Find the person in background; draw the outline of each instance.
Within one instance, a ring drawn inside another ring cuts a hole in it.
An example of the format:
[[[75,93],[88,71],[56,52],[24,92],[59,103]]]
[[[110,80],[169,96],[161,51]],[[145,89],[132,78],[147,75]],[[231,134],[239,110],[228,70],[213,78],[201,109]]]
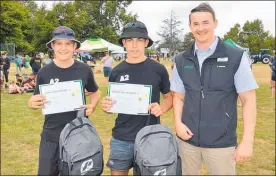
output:
[[[8,92],[9,94],[13,94],[20,93],[20,94],[24,93],[24,88],[21,87],[16,84],[15,80],[12,80],[11,83],[10,83],[8,88],[9,88]]]
[[[32,68],[32,73],[35,75],[37,75],[38,71],[41,69],[42,65],[41,55],[37,52],[35,55],[35,57],[30,60],[30,65]]]
[[[271,67],[272,72],[271,81],[271,97],[274,98],[275,97],[275,93],[276,79],[276,61],[275,58],[272,62]]]
[[[104,65],[103,63],[103,70],[105,79],[106,77],[107,83],[109,79],[109,77],[110,75],[112,70],[112,66],[114,62],[114,61],[113,57],[109,55],[109,51],[105,51],[104,53],[105,55],[101,61],[103,61]]]
[[[79,62],[83,62],[80,58],[77,53],[74,53],[73,55],[73,59],[79,61]]]
[[[15,76],[15,82],[17,86],[22,87],[23,87],[23,83],[22,85],[24,79],[21,75],[17,74]]]
[[[0,78],[1,92],[3,87],[4,81],[4,76],[3,69],[3,65],[0,65]]]
[[[45,53],[44,58],[42,62],[43,66],[45,66],[51,63],[51,59],[50,59],[48,54],[46,54]]]
[[[30,65],[30,62],[31,58],[27,55],[25,55],[24,64],[24,75],[27,74],[28,74],[28,70]]]
[[[153,55],[152,55],[151,59],[157,62],[160,62],[159,57],[155,54]]]
[[[23,79],[22,87],[23,86],[25,88],[29,89],[33,89],[35,86],[36,85],[35,80],[35,75],[32,74],[31,73],[27,79]]]
[[[15,58],[16,72],[16,74],[21,74],[21,59],[18,53]]]
[[[0,62],[0,66],[1,64],[3,68],[3,72],[5,79],[6,83],[5,84],[5,88],[8,88],[9,76],[10,62],[7,57],[7,53],[6,51],[2,51],[1,53]]]

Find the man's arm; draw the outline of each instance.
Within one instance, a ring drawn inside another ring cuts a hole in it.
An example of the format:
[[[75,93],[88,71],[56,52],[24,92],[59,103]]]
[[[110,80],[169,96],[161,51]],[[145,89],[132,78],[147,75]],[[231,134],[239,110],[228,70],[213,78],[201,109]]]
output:
[[[173,108],[174,112],[175,128],[177,134],[181,139],[186,140],[190,139],[193,135],[193,134],[189,128],[183,123],[182,122],[182,113],[184,105],[185,91],[185,89],[182,81],[179,75],[176,67],[173,67],[171,83],[171,87],[170,88],[173,93]]]
[[[182,117],[182,113],[184,102],[183,102],[185,94],[184,96],[184,93],[173,92],[173,109],[174,119],[175,125],[178,124],[182,123],[181,119]]]
[[[234,81],[236,89],[237,92],[242,103],[243,130],[243,135],[241,143],[239,145],[236,150],[234,155],[234,159],[238,162],[248,161],[251,156],[252,156],[253,152],[253,145],[254,135],[256,120],[256,95],[255,91],[258,87],[257,83],[254,77],[252,70],[251,70],[249,61],[248,57],[249,56],[244,53],[241,60],[239,67],[234,77]]]
[[[241,101],[242,105],[243,126],[243,136],[242,141],[247,142],[253,143],[254,138],[254,134],[256,122],[256,95],[255,90],[250,90],[252,91],[242,92],[244,93],[239,93],[239,97]]]
[[[168,111],[172,108],[173,102],[172,103],[173,99],[172,95],[171,90],[169,93],[165,94],[163,94],[163,103],[160,105],[162,113],[164,113]]]
[[[183,123],[182,122],[182,114],[184,103],[185,94],[183,93],[173,92],[173,105],[174,119],[175,129],[178,137],[179,137],[184,140],[189,140],[193,135],[192,131]]]
[[[241,162],[248,161],[252,155],[253,153],[253,148],[254,136],[256,121],[256,95],[255,90],[239,93],[239,97],[241,101],[242,105],[243,128],[243,133],[242,140],[237,149],[236,150],[234,158],[236,161]]]

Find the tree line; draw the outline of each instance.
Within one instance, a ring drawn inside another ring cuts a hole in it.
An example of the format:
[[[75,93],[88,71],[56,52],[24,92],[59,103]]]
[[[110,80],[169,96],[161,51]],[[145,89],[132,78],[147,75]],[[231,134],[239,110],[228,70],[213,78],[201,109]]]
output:
[[[247,21],[243,26],[237,23],[223,36],[219,36],[223,40],[229,38],[235,42],[242,47],[249,48],[250,54],[258,54],[260,49],[270,49],[270,54],[273,54],[273,50],[275,50],[275,36],[272,36],[269,31],[265,31],[263,23],[260,19],[256,19],[252,21]],[[181,20],[180,22],[177,17],[172,10],[168,19],[164,19],[162,24],[161,29],[157,34],[163,39],[160,43],[159,48],[165,47],[169,49],[170,56],[176,51],[183,51],[187,49],[194,39],[192,33],[190,32],[183,34],[183,29],[180,28],[181,24]]]
[[[16,53],[18,52],[31,53],[37,51],[47,52],[45,45],[51,38],[51,32],[57,27],[61,25],[67,26],[71,28],[75,31],[76,37],[78,39],[82,42],[89,37],[99,37],[116,44],[118,43],[120,29],[127,23],[136,19],[138,15],[130,13],[126,13],[126,9],[132,2],[131,0],[125,1],[108,1],[104,0],[98,1],[72,1],[64,3],[60,1],[54,3],[51,9],[47,9],[45,4],[39,6],[32,0],[26,1],[1,1],[0,4],[1,8],[0,23],[0,33],[1,43],[15,43],[16,49]]]
[[[65,3],[60,1],[54,3],[51,9],[47,9],[45,4],[39,6],[32,0],[24,1],[0,1],[1,12],[0,17],[0,33],[1,43],[15,43],[16,49],[16,53],[21,52],[28,53],[38,51],[47,52],[45,45],[51,38],[51,31],[58,26],[63,25],[67,26],[73,29],[76,34],[76,38],[82,42],[89,37],[99,37],[118,45],[118,39],[120,34],[120,30],[125,24],[138,18],[139,15],[125,12],[127,8],[132,2],[132,0],[124,1],[109,1],[105,0],[95,1],[70,1]],[[247,21],[243,26],[237,23],[223,36],[219,36],[223,39],[229,38],[244,48],[249,48],[251,54],[257,54],[261,48],[265,48],[270,49],[271,55],[275,47],[275,38],[267,31],[265,31],[262,20],[257,19],[252,21]],[[163,48],[169,48],[170,57],[176,51],[181,51],[186,50],[193,40],[193,36],[191,32],[184,34],[181,28],[181,22],[172,10],[168,18],[164,20],[162,25],[157,33],[163,40],[157,41],[153,47],[158,49]]]

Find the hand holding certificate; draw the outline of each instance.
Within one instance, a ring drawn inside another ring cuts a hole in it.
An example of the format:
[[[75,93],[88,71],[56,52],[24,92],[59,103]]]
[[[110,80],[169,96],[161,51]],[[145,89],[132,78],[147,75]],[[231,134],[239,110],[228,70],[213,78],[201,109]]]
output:
[[[54,84],[49,84],[39,85],[40,94],[47,96],[46,97],[47,103],[45,104],[45,108],[42,109],[44,115],[49,114],[59,113],[73,111],[77,108],[81,108],[79,107],[84,104],[84,95],[83,91],[82,82],[81,80],[75,80],[77,81],[58,82]]]
[[[109,111],[109,112],[126,114],[137,115],[147,115],[149,114],[148,107],[151,102],[152,86],[148,85],[131,84],[121,83],[116,83],[110,82],[109,85],[108,90],[108,94],[111,98],[113,102],[112,107]]]

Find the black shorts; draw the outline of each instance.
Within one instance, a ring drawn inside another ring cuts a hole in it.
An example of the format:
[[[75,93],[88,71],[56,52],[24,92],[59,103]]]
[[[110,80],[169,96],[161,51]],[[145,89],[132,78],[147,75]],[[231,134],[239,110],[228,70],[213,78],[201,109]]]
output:
[[[273,76],[272,76],[271,80],[276,81],[276,75],[275,75]]]
[[[59,175],[58,165],[59,159],[59,144],[58,142],[50,141],[46,140],[45,138],[41,137],[40,147],[39,152],[39,160],[38,175],[47,176],[55,176]]]

